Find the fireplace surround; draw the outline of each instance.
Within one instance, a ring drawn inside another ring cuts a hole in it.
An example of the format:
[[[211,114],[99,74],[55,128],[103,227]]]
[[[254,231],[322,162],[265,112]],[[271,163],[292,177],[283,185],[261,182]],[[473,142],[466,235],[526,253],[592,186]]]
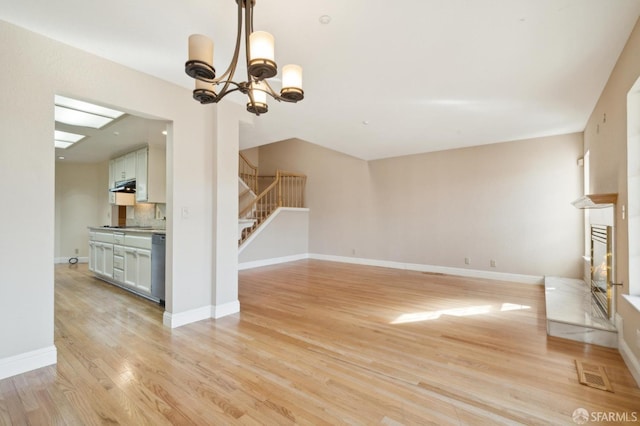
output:
[[[590,285],[591,293],[596,304],[606,318],[610,319],[613,315],[612,302],[612,292],[613,250],[612,239],[613,235],[611,226],[591,224],[591,230],[590,281]]]

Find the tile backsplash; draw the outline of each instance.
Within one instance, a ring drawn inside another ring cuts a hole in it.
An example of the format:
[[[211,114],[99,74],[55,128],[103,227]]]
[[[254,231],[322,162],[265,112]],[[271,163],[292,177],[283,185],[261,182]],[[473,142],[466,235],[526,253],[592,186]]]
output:
[[[166,226],[166,204],[137,203],[133,206],[127,206],[127,213],[126,226],[150,226],[156,229],[164,229]]]

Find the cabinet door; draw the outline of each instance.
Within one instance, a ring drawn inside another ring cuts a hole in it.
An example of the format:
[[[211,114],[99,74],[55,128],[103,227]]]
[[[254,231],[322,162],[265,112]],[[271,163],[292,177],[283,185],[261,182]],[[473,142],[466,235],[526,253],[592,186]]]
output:
[[[108,189],[113,188],[115,185],[115,160],[110,160],[109,163],[109,178]]]
[[[140,202],[144,202],[148,200],[148,187],[147,183],[148,169],[148,151],[146,147],[135,152],[136,158],[136,201]]]
[[[103,273],[106,277],[113,278],[113,244],[103,244],[103,252],[104,260],[103,262],[104,266]]]
[[[136,155],[135,151],[125,155],[125,179],[129,180],[132,179],[136,179],[137,174],[136,165]]]
[[[95,244],[93,241],[89,241],[89,250],[88,265],[88,269],[93,272],[95,272]]]
[[[130,286],[134,287],[137,285],[138,265],[137,254],[135,248],[125,247],[124,252],[124,283]]]
[[[137,270],[138,274],[137,281],[137,289],[144,292],[149,293],[151,292],[151,251],[144,249],[137,249]]]
[[[125,157],[119,157],[114,160],[114,178],[115,182],[121,181],[126,179],[125,164]]]
[[[105,267],[104,262],[104,247],[103,243],[97,242],[93,244],[95,244],[95,256],[94,271],[95,273],[104,275],[104,271]]]

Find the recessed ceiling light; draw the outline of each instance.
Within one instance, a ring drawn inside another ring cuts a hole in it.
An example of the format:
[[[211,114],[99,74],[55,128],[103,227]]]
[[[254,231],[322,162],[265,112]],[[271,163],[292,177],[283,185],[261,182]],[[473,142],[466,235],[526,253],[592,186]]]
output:
[[[66,158],[63,156],[58,156],[58,159],[63,160]]]
[[[370,122],[367,120],[363,120],[362,123],[364,125],[369,125]]]
[[[319,17],[319,22],[324,25],[328,25],[331,21],[332,20],[331,16],[327,15],[323,15]]]
[[[164,131],[163,129],[162,134],[166,136],[167,135],[167,131],[165,129]]]

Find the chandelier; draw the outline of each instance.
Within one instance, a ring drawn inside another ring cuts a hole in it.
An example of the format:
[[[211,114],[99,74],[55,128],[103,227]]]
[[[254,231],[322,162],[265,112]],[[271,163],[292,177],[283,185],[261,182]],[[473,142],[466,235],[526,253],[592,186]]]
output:
[[[304,95],[302,88],[302,67],[293,64],[285,65],[282,70],[282,88],[279,94],[274,91],[267,80],[277,75],[277,65],[275,61],[273,36],[266,31],[253,31],[253,10],[256,0],[235,0],[238,6],[238,17],[236,43],[233,58],[228,68],[220,77],[216,78],[216,72],[213,66],[213,41],[204,35],[194,34],[189,37],[189,59],[185,64],[185,72],[195,80],[196,86],[192,96],[202,104],[217,103],[230,93],[238,91],[248,96],[247,111],[253,113],[258,116],[268,111],[267,94],[278,101],[291,102],[295,103],[303,99]],[[242,35],[243,21],[243,8],[244,10],[244,34],[247,69],[247,80],[242,82],[233,81],[238,61]]]

